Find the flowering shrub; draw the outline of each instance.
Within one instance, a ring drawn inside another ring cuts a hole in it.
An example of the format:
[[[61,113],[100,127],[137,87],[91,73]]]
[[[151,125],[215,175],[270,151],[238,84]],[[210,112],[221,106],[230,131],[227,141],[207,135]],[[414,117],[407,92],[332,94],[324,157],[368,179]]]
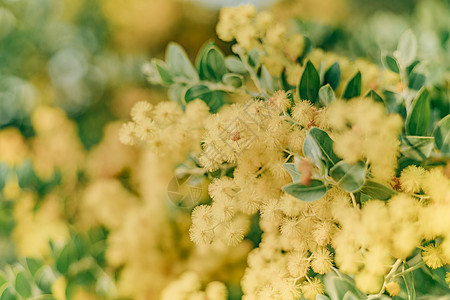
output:
[[[252,5],[222,8],[216,29],[218,37],[232,50],[226,54],[213,42],[206,43],[192,64],[183,48],[174,42],[168,45],[165,60],[154,58],[143,66],[143,72],[150,83],[166,87],[171,101],[156,102],[138,101],[130,111],[130,121],[109,123],[105,128],[102,141],[89,149],[84,149],[76,124],[60,109],[40,105],[32,112],[29,138],[14,128],[0,130],[0,246],[0,299],[185,299],[192,300],[251,299],[322,300],[383,299],[444,299],[450,292],[450,127],[448,109],[448,83],[444,67],[430,80],[413,31],[404,31],[394,52],[383,52],[381,64],[362,59],[354,59],[313,46],[313,39],[279,21],[270,11],[257,12]],[[101,5],[118,30],[115,40],[124,48],[142,47],[152,42],[145,33],[165,34],[144,22],[133,28],[134,18],[115,15],[125,3],[106,0]],[[152,1],[168,14],[176,8],[175,3]],[[130,36],[122,33],[134,28],[142,43],[128,44]],[[139,15],[148,2],[136,0],[131,11]],[[155,10],[156,21],[166,15]],[[176,19],[167,20],[171,28]]]
[[[302,35],[290,31],[267,12],[257,13],[253,6],[222,8],[216,34],[224,41],[234,41],[232,48],[234,55],[226,56],[213,44],[207,44],[199,54],[194,67],[178,44],[169,44],[165,61],[154,59],[143,69],[151,82],[167,85],[171,99],[179,104],[161,103],[154,107],[145,102],[138,103],[132,110],[133,121],[123,126],[120,135],[122,142],[146,148],[155,153],[176,152],[194,163],[183,172],[201,174],[212,181],[207,187],[211,200],[193,207],[190,240],[202,248],[233,247],[260,234],[260,238],[247,256],[247,265],[241,283],[244,299],[389,299],[388,295],[402,299],[415,299],[416,295],[448,293],[448,285],[423,286],[414,279],[430,276],[437,282],[445,283],[445,266],[450,263],[450,208],[449,151],[450,119],[430,105],[430,92],[416,66],[421,62],[416,58],[417,42],[411,31],[403,33],[395,53],[383,56],[386,71],[364,60],[352,61],[344,57],[314,49]],[[210,283],[203,292],[197,275],[187,273],[164,289],[163,299],[226,299],[225,292],[210,292]],[[258,231],[250,225],[255,219],[258,225]]]

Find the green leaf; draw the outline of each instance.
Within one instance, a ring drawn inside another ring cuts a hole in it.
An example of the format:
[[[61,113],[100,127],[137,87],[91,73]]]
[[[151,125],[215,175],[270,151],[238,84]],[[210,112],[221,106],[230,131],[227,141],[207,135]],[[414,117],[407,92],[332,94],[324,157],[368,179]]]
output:
[[[73,281],[69,280],[67,283],[65,291],[65,296],[67,300],[69,300],[73,299],[74,296],[77,289],[77,284]]]
[[[227,69],[233,73],[244,74],[248,73],[247,72],[247,68],[246,70],[245,66],[241,60],[235,56],[227,56],[225,59],[225,64]]]
[[[412,62],[406,69],[407,75],[410,75],[413,70],[414,70],[417,65],[419,65],[420,61],[421,60],[416,60]]]
[[[343,94],[343,98],[348,99],[349,99],[360,96],[361,94],[361,73],[359,70],[355,75],[348,83]]]
[[[408,87],[414,90],[420,90],[424,85],[427,77],[422,74],[414,72],[412,72],[409,76],[409,80]]]
[[[32,258],[27,257],[25,260],[26,262],[26,266],[27,266],[29,271],[33,277],[34,277],[38,270],[42,268],[44,264],[43,263],[42,261]]]
[[[184,97],[187,89],[186,86],[179,84],[173,84],[168,88],[168,92],[169,98],[173,101],[177,102],[179,104],[183,107],[184,107],[186,103]]]
[[[161,83],[165,84],[166,85],[170,85],[174,83],[173,77],[169,70],[169,68],[161,61],[155,59],[154,61],[153,59],[153,63],[156,69],[160,79]]]
[[[319,169],[322,161],[326,162],[328,168],[334,166],[337,162],[341,160],[333,151],[333,142],[326,132],[316,127],[312,127],[308,132],[305,139],[303,147],[303,151],[304,155],[317,165],[318,165]]]
[[[8,176],[10,169],[9,165],[5,163],[0,161],[0,190],[4,188],[5,184],[5,181]]]
[[[200,99],[204,101],[210,108],[210,112],[216,112],[223,105],[224,101],[225,93],[221,91],[214,91],[210,90],[207,86],[200,84],[191,87],[187,90],[184,97],[186,102],[187,103],[196,99]]]
[[[330,300],[330,298],[324,295],[319,295],[321,294],[317,295],[315,300]]]
[[[387,69],[398,74],[399,74],[399,67],[396,59],[393,57],[389,55],[385,55],[383,58],[383,63]]]
[[[359,300],[359,298],[351,291],[347,291],[344,295],[343,300]]]
[[[252,49],[248,54],[248,63],[251,67],[256,68],[259,64],[259,55],[258,50],[254,49]]]
[[[6,289],[7,289],[9,285],[8,283],[4,283],[0,285],[0,300],[2,299],[1,297]]]
[[[271,94],[273,94],[275,90],[275,86],[274,81],[271,75],[265,66],[262,66],[261,71],[260,77],[260,81],[262,89],[270,93]]]
[[[415,36],[412,31],[413,30],[407,30],[407,31],[403,33],[398,44],[397,51],[397,57],[400,63],[405,67],[409,66],[414,60],[416,56],[417,52],[417,41]]]
[[[423,161],[431,155],[434,145],[435,140],[433,137],[413,136],[401,136],[401,142],[400,151],[402,155],[408,158],[412,159],[416,161]]]
[[[335,95],[333,90],[330,84],[326,84],[326,85],[321,87],[319,90],[319,99],[320,103],[324,106],[328,106],[329,104],[335,100]]]
[[[360,196],[359,201],[362,205],[363,204],[368,201],[373,199],[371,198],[373,197],[368,196],[368,195],[363,193],[359,193],[359,198]]]
[[[238,74],[228,73],[224,75],[222,81],[227,85],[237,88],[241,87],[243,83],[243,76]]]
[[[15,283],[15,288],[18,294],[25,298],[29,298],[31,295],[31,286],[27,279],[26,278],[23,272],[19,272],[16,276]]]
[[[1,272],[0,273],[0,286],[1,286],[6,283],[9,281],[7,280],[5,275]]]
[[[370,98],[376,102],[380,103],[384,105],[384,101],[382,97],[375,92],[375,91],[371,89],[366,95],[365,97],[366,97]]]
[[[336,89],[339,84],[341,75],[340,68],[340,67],[337,61],[325,72],[324,77],[324,85],[329,84],[333,90],[337,90]]]
[[[45,293],[51,293],[52,284],[53,284],[56,279],[56,277],[52,269],[48,266],[44,266],[44,267],[40,269],[37,271],[35,276],[36,282],[39,288],[40,289]]]
[[[387,200],[392,196],[396,194],[396,192],[392,189],[391,188],[372,180],[366,180],[364,184],[360,190],[363,193],[373,198],[374,199],[383,200]]]
[[[298,90],[299,95],[301,100],[308,100],[312,103],[316,103],[319,90],[320,86],[320,80],[319,75],[316,69],[313,64],[309,61],[307,61],[306,65],[299,83]]]
[[[308,202],[312,202],[317,200],[321,198],[325,195],[327,191],[327,187],[322,181],[318,180],[312,180],[310,184],[306,186],[298,183],[293,183],[286,185],[282,187],[283,191],[303,201]]]
[[[436,148],[443,154],[446,156],[450,156],[450,115],[448,115],[442,119],[437,123],[435,128],[433,132],[435,139]]]
[[[350,291],[355,295],[358,295],[356,299],[366,299],[367,297],[361,292],[357,289],[353,280],[353,279],[345,277],[338,277],[331,272],[330,272],[325,275],[324,284],[325,282],[325,288],[329,297],[333,300],[342,300],[347,292]]]
[[[218,82],[222,80],[222,78],[227,72],[227,68],[225,64],[225,57],[222,52],[218,49],[214,43],[208,43],[203,49],[201,53],[200,58],[198,61],[198,72],[200,79]]]
[[[414,283],[414,278],[412,272],[409,272],[402,275],[402,277],[405,283],[408,299],[409,300],[415,300],[416,298],[415,288]],[[402,270],[403,272],[410,267],[408,265],[405,261],[405,263],[403,263]]]
[[[365,167],[365,163],[360,161],[355,164],[348,164],[344,161],[339,161],[334,167],[330,169],[330,176],[336,181],[338,185],[348,192],[352,193],[358,191],[363,185],[365,181],[366,170]]]
[[[62,274],[66,274],[71,264],[76,260],[77,256],[77,254],[74,245],[70,242],[69,242],[62,249],[57,257],[56,262],[56,269]]]
[[[183,77],[191,81],[198,81],[198,75],[196,71],[183,48],[179,45],[177,43],[171,42],[168,46],[166,50],[166,62],[168,65],[171,72],[174,76],[178,76]]]
[[[12,290],[11,287],[6,287],[6,289],[4,289],[0,297],[0,300],[15,300],[17,299],[15,295],[14,295]]]
[[[284,162],[283,167],[290,175],[294,183],[296,183],[300,181],[301,175],[297,168],[295,163],[285,163]]]
[[[431,110],[429,93],[426,88],[422,88],[417,95],[413,101],[410,109],[408,112],[406,120],[406,133],[409,135],[422,136],[426,136],[431,119]]]

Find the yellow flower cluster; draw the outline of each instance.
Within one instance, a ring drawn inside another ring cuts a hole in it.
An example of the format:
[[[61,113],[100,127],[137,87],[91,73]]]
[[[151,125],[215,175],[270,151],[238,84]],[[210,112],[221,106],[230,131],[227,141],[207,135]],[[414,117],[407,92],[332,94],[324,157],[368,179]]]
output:
[[[363,291],[369,293],[378,293],[383,287],[384,278],[392,266],[393,260],[404,261],[418,248],[423,248],[422,257],[424,262],[431,268],[437,268],[450,263],[450,224],[447,217],[450,212],[450,181],[443,173],[441,169],[433,169],[427,172],[418,167],[409,167],[402,174],[400,178],[401,183],[407,182],[406,190],[417,194],[400,193],[392,197],[387,203],[374,200],[367,202],[361,210],[345,205],[339,205],[332,208],[333,215],[339,224],[340,229],[332,239],[332,244],[336,252],[336,263],[341,271],[351,274],[356,274],[356,284]],[[438,237],[442,239],[441,243],[421,247],[423,242],[434,240]],[[384,288],[396,289],[392,284],[388,286],[386,282]],[[413,180],[414,190],[409,189]]]
[[[220,300],[224,300],[228,299],[228,292],[226,286],[222,282],[216,281],[211,282],[207,284],[204,291],[201,290],[201,282],[199,277],[196,273],[192,272],[186,272],[180,276],[177,280],[168,285],[162,293],[161,300],[170,300],[174,299],[185,300],[200,300],[209,299]]]
[[[107,260],[112,267],[122,267],[118,282],[118,291],[120,295],[137,299],[156,299],[161,292],[169,299],[195,299],[206,295],[219,298],[224,297],[222,285],[215,283],[209,283],[204,291],[184,283],[193,278],[191,273],[176,280],[181,272],[188,270],[201,274],[201,281],[219,280],[233,282],[242,276],[243,262],[251,247],[248,241],[241,242],[243,237],[249,226],[248,217],[228,219],[226,211],[221,214],[224,226],[215,229],[225,238],[210,245],[207,239],[210,233],[192,229],[189,210],[178,209],[167,199],[168,187],[173,175],[173,170],[189,156],[195,158],[201,151],[199,142],[204,132],[205,119],[209,115],[209,109],[203,101],[196,100],[187,104],[184,113],[177,105],[170,102],[164,102],[154,106],[147,102],[138,102],[132,109],[131,114],[133,121],[121,127],[119,135],[123,143],[140,145],[136,160],[132,164],[120,163],[114,173],[124,169],[130,169],[132,190],[138,195],[138,199],[127,191],[114,179],[99,178],[88,186],[83,203],[86,219],[106,225],[111,231],[108,238]],[[196,226],[203,228],[213,224],[206,214],[212,208],[200,205],[194,211],[194,222]],[[102,153],[110,151],[111,142],[107,137],[94,151],[96,157],[101,157]],[[188,232],[191,225],[192,237],[202,243],[196,246],[191,243],[188,236],[180,233]],[[101,211],[91,211],[100,205],[105,208]],[[222,268],[229,271],[225,274],[221,273]],[[203,201],[204,195],[200,195],[199,202]],[[112,172],[106,172],[102,177],[106,177]],[[214,211],[219,211],[220,207],[215,207]]]
[[[251,5],[242,5],[237,7],[226,7],[221,10],[218,24],[216,30],[218,37],[225,41],[231,41],[235,39],[239,45],[247,52],[256,48],[261,56],[261,61],[273,76],[279,76],[285,67],[296,62],[297,58],[303,53],[305,40],[301,34],[293,34],[288,36],[287,27],[276,21],[270,12],[263,12],[258,14],[255,7]]]
[[[394,114],[388,115],[385,110],[382,104],[376,103],[370,99],[366,98],[357,98],[348,102],[340,101],[336,101],[327,109],[327,116],[332,129],[332,136],[335,141],[334,145],[334,149],[337,155],[349,163],[355,163],[359,160],[368,161],[370,165],[370,171],[372,176],[376,179],[382,182],[388,182],[394,177],[397,166],[397,159],[400,142],[398,138],[402,128],[403,123],[400,116]]]
[[[47,180],[51,179],[56,170],[64,174],[63,178],[67,184],[75,184],[77,177],[77,173],[83,164],[85,157],[85,152],[82,144],[78,136],[77,129],[75,125],[66,115],[62,110],[49,107],[38,107],[32,115],[32,126],[38,136],[31,140],[31,145],[33,157],[33,166],[40,177]]]
[[[6,180],[6,185],[3,193],[6,199],[16,201],[14,215],[16,222],[13,235],[15,240],[18,254],[32,257],[45,258],[50,254],[49,241],[53,241],[57,245],[63,244],[69,237],[67,222],[64,218],[62,203],[73,193],[78,180],[77,176],[82,167],[85,155],[83,147],[78,137],[75,125],[62,110],[49,107],[40,107],[32,114],[32,124],[36,135],[26,142],[17,130],[7,129],[0,133],[0,143],[7,143],[9,147],[2,147],[0,154],[0,160],[14,167],[28,159],[32,161],[33,167],[39,179],[45,182],[51,180],[56,172],[61,174],[61,185],[42,199],[39,208],[35,207],[39,197],[36,191],[23,191],[19,189],[17,176],[13,175]],[[67,213],[71,212],[72,207],[67,205]]]
[[[375,64],[364,59],[357,59],[353,61],[346,57],[330,52],[326,52],[320,49],[314,49],[307,57],[314,65],[317,69],[322,68],[327,71],[329,67],[337,61],[339,64],[341,75],[341,80],[335,92],[337,96],[342,95],[346,85],[357,72],[357,71],[361,71],[361,84],[362,82],[361,92],[365,93],[371,89],[379,93],[381,92],[383,87],[392,87],[398,84],[400,80],[398,75],[390,71],[385,70],[383,71]],[[294,79],[294,82],[299,82],[300,77]]]
[[[320,280],[311,276],[311,271],[320,274],[325,274],[330,271],[333,263],[333,257],[328,247],[334,234],[337,230],[331,211],[333,206],[337,203],[349,204],[350,198],[337,188],[333,188],[324,198],[312,203],[303,202],[285,193],[280,198],[271,200],[263,204],[260,215],[260,225],[264,232],[259,247],[253,250],[248,257],[248,266],[241,283],[245,299],[297,299],[301,294],[307,299],[316,299],[316,295],[324,293],[324,287]]]
[[[184,114],[180,106],[174,102],[161,102],[154,106],[151,103],[144,101],[139,102],[134,105],[131,112],[132,121],[123,125],[119,135],[121,142],[127,145],[133,145],[137,143],[143,143],[153,151],[162,153],[173,152],[183,155],[189,150],[201,151],[197,141],[200,139],[203,132],[203,121],[209,114],[209,109],[203,101],[199,100],[195,100],[187,104],[185,113]]]
[[[241,283],[246,299],[297,299],[302,293],[308,300],[323,292],[323,285],[315,278],[308,276],[308,269],[323,275],[331,269],[333,258],[327,246],[337,228],[331,214],[331,206],[334,201],[350,202],[350,198],[337,188],[333,189],[322,199],[310,204],[301,201],[281,191],[281,187],[291,181],[282,164],[292,157],[300,155],[305,135],[305,128],[317,123],[324,124],[320,117],[326,113],[315,108],[308,102],[298,101],[294,104],[292,118],[285,113],[290,107],[290,103],[285,102],[283,94],[278,93],[267,102],[253,100],[245,104],[237,104],[226,107],[206,121],[206,132],[202,142],[204,150],[200,159],[207,170],[213,170],[234,167],[233,178],[222,177],[213,181],[209,186],[209,194],[213,200],[211,205],[203,205],[196,207],[192,214],[193,225],[190,230],[191,239],[198,244],[223,242],[234,245],[240,242],[247,232],[242,220],[243,215],[260,214],[260,227],[264,231],[262,243],[250,255],[248,259],[249,266]]]

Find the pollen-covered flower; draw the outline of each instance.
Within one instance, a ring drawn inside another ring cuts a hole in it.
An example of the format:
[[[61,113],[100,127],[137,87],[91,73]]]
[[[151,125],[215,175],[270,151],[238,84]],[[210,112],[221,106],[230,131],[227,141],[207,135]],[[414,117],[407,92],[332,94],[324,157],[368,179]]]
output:
[[[422,179],[425,173],[425,171],[422,167],[418,167],[413,165],[411,165],[402,170],[400,178],[400,183],[403,190],[408,193],[415,193],[420,192]]]
[[[323,274],[327,273],[330,269],[332,265],[332,262],[331,255],[328,249],[324,248],[320,248],[318,249],[312,253],[311,267],[313,271],[319,274]]]
[[[282,90],[278,90],[280,91],[276,91],[269,100],[269,104],[270,106],[274,106],[281,110],[282,111],[286,111],[290,106],[290,101],[286,92]]]
[[[295,103],[295,104],[292,111],[292,116],[294,120],[298,122],[301,126],[306,127],[310,127],[313,123],[316,110],[309,101],[299,101]]]
[[[389,294],[391,296],[397,296],[400,292],[400,286],[397,282],[393,281],[389,281],[385,286],[386,290]]]
[[[423,248],[422,254],[422,258],[426,265],[433,269],[439,268],[443,266],[444,262],[443,261],[442,252],[440,247],[435,245],[428,245]]]
[[[304,281],[300,288],[303,296],[304,297],[309,300],[313,300],[316,299],[316,296],[325,292],[325,289],[323,283],[322,284],[318,278],[313,278],[310,280]]]

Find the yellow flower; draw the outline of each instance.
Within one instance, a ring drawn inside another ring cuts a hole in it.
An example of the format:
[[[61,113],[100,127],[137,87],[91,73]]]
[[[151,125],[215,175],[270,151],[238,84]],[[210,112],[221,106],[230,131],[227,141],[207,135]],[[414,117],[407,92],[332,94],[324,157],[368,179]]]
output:
[[[407,193],[417,193],[419,192],[421,188],[421,184],[425,171],[422,167],[418,167],[413,165],[411,165],[402,170],[400,178],[400,183],[403,190]]]
[[[320,294],[323,294],[325,291],[324,285],[322,284],[318,278],[312,278],[311,280],[307,281],[304,282],[301,286],[301,290],[304,297],[309,300],[313,300],[317,298],[315,297]]]
[[[301,126],[306,127],[308,127],[312,125],[316,111],[316,110],[309,101],[299,101],[297,102],[296,102],[292,112],[292,116],[294,120],[298,122]]]
[[[389,282],[385,285],[386,290],[389,294],[391,296],[397,296],[400,292],[400,286],[397,282],[393,281]]]
[[[330,269],[330,268],[332,264],[332,260],[331,255],[328,249],[326,248],[320,248],[318,249],[312,253],[311,267],[313,271],[319,274],[324,274],[331,270]]]
[[[423,248],[422,254],[422,258],[426,265],[433,269],[439,268],[443,266],[444,262],[443,261],[442,255],[442,251],[440,247],[435,245],[428,245]]]

